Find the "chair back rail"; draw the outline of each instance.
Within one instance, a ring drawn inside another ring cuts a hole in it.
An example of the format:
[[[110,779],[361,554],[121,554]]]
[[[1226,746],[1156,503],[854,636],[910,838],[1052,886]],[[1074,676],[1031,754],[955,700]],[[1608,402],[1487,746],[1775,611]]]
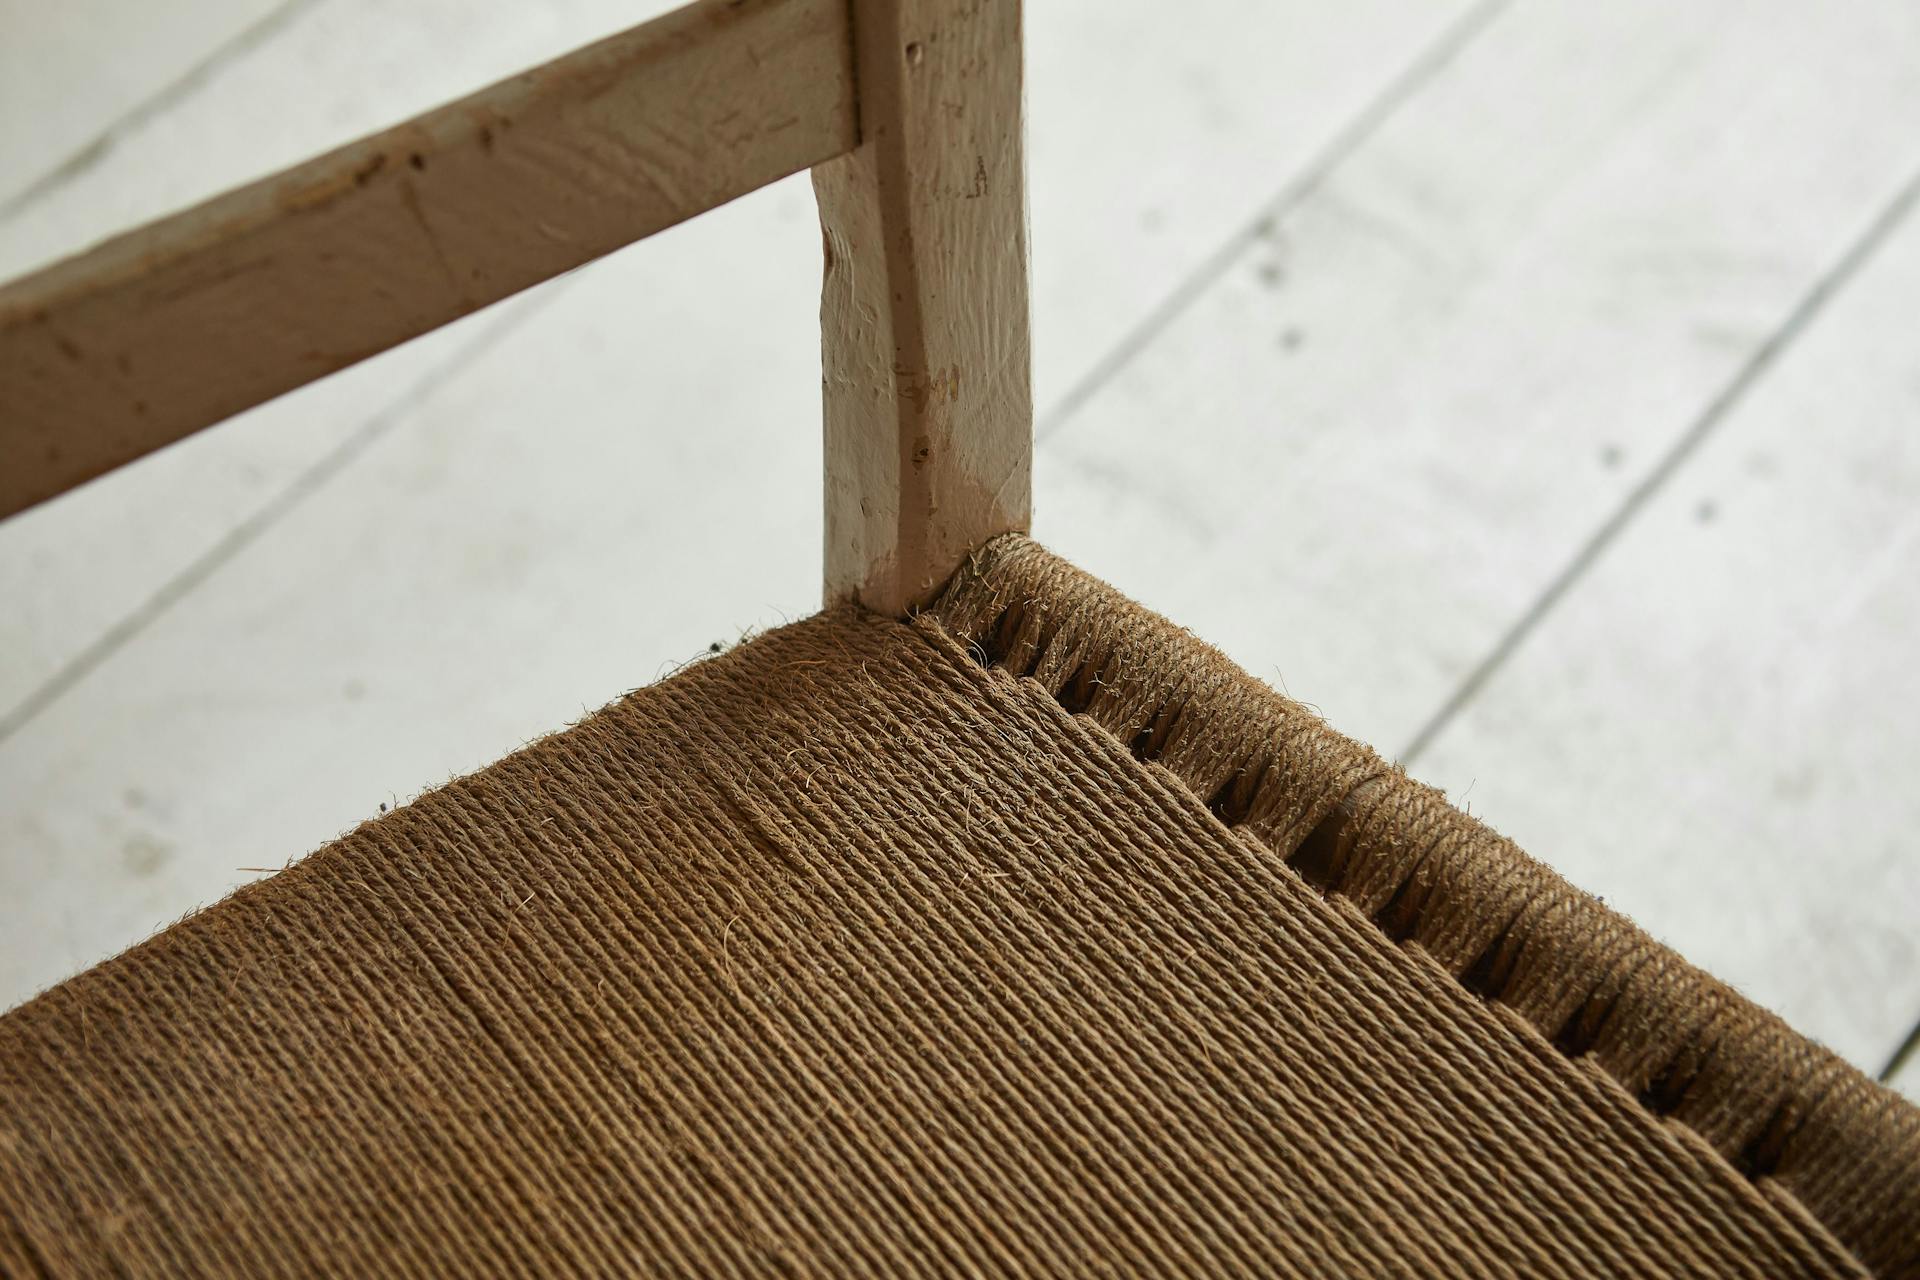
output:
[[[340,149],[105,242],[0,289],[0,518],[17,512],[206,427],[790,174],[814,166],[828,253],[822,318],[827,430],[827,593],[898,613],[927,598],[972,546],[1027,523],[1031,441],[1018,0],[702,0]]]

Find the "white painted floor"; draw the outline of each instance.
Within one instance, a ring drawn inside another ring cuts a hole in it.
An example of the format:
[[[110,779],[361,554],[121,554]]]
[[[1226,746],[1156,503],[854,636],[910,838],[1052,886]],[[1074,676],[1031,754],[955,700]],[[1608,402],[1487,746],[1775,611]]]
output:
[[[1872,1073],[1884,1070],[1920,1016],[1920,135],[1920,13],[1909,2],[1433,0],[1049,0],[1028,5],[1040,536],[1442,786],[1537,854]],[[0,999],[3,1008],[322,843],[362,818],[563,724],[709,646],[813,608],[818,550],[817,232],[805,179],[790,180],[0,525]],[[0,276],[334,144],[659,11],[661,0],[548,0],[477,8],[464,0],[0,0]],[[1920,1061],[1897,1082],[1920,1098]]]

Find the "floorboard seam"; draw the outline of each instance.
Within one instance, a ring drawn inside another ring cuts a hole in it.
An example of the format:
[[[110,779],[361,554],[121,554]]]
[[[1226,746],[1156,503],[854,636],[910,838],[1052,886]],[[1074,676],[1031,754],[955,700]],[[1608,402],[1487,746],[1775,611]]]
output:
[[[233,61],[262,46],[320,0],[285,0],[278,6],[220,44],[182,74],[121,114],[68,156],[13,195],[0,199],[0,223],[12,218],[28,206],[97,165],[125,135],[182,100]]]
[[[436,392],[546,307],[565,287],[558,283],[525,299],[432,369],[294,478],[287,485],[160,586],[154,593],[81,650],[0,718],[0,743],[5,742],[263,535],[284,517],[330,482]]]
[[[1438,39],[1426,46],[1375,97],[1340,130],[1276,194],[1261,204],[1257,215],[1222,244],[1101,358],[1036,424],[1036,443],[1053,435],[1108,382],[1148,346],[1230,269],[1231,265],[1277,221],[1290,213],[1309,197],[1424,86],[1511,5],[1511,0],[1481,0],[1446,28]]]
[[[1781,323],[1760,343],[1669,449],[1603,521],[1412,738],[1397,758],[1402,767],[1412,767],[1640,513],[1758,384],[1904,222],[1920,199],[1920,172],[1915,172],[1786,314]]]

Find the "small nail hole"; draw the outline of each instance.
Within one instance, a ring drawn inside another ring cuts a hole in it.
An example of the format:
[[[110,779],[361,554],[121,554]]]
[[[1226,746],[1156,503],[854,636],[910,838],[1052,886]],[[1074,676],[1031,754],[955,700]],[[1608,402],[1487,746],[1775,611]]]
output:
[[[924,48],[920,42],[911,42],[906,45],[905,50],[906,60],[910,66],[919,66],[924,60]]]

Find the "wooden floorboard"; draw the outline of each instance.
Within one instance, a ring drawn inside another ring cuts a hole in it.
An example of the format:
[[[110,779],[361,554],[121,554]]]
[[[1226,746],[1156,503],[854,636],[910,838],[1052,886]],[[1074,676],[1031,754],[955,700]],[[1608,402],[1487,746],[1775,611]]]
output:
[[[119,163],[112,151],[148,117],[192,91],[200,81],[250,49],[313,0],[202,0],[190,5],[135,5],[123,0],[63,0],[55,5],[32,0],[0,0],[0,75],[0,217],[14,211],[39,194],[95,166]]]
[[[1550,852],[1562,872],[1595,892],[1872,1071],[1885,1064],[1920,1012],[1920,856],[1920,793],[1909,780],[1916,753],[1913,656],[1920,637],[1920,358],[1909,317],[1920,290],[1920,218],[1906,217],[1882,250],[1687,460],[1419,760],[1418,771],[1458,793],[1528,847]]]
[[[1296,205],[1276,209],[1270,231],[1040,448],[1036,532],[1066,554],[1128,588],[1389,752],[1403,751],[1600,527],[1761,353],[1920,167],[1920,35],[1897,5],[1856,6],[1840,13],[1648,5],[1518,7],[1502,17],[1412,104]],[[1656,913],[1662,935],[1877,1071],[1912,989],[1912,949],[1894,936],[1914,901],[1874,895],[1906,881],[1879,861],[1909,837],[1896,808],[1816,804],[1840,842],[1874,842],[1871,859],[1837,858],[1827,879],[1803,876],[1806,829],[1784,821],[1770,843],[1753,842],[1770,786],[1749,759],[1688,759],[1731,812],[1661,819],[1737,830],[1738,844],[1687,855],[1702,867],[1746,860],[1749,916],[1729,923],[1711,899],[1691,898]],[[1672,711],[1675,740],[1701,708],[1682,685],[1700,673],[1646,663],[1631,691],[1561,672],[1580,717],[1539,727],[1572,739],[1619,704]],[[1565,753],[1502,752],[1503,796],[1579,788]],[[1559,852],[1576,834],[1557,826],[1528,844],[1572,873],[1651,821],[1643,817]],[[1901,794],[1920,741],[1910,730],[1877,738],[1879,790]],[[1487,770],[1450,755],[1444,781],[1498,826],[1507,812],[1485,793]],[[1910,648],[1920,626],[1890,614],[1874,644]],[[1823,434],[1877,429],[1842,417],[1836,400],[1818,420]],[[1887,670],[1887,698],[1911,709],[1914,681]],[[1859,943],[1824,943],[1859,912]],[[1764,940],[1813,930],[1788,956]],[[1847,706],[1826,706],[1831,738],[1845,731]],[[1882,989],[1844,1002],[1825,994],[1845,985]]]

